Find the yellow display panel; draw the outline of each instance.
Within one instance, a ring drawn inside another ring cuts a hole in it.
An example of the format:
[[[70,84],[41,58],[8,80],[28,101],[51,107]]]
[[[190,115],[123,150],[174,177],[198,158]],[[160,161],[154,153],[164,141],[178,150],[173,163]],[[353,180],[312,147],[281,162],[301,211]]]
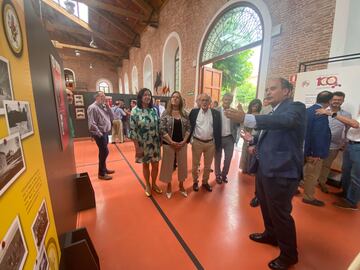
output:
[[[0,28],[0,214],[0,269],[59,269],[60,252],[55,225],[45,170],[35,107],[28,54],[24,7],[23,0],[0,0],[1,13]]]

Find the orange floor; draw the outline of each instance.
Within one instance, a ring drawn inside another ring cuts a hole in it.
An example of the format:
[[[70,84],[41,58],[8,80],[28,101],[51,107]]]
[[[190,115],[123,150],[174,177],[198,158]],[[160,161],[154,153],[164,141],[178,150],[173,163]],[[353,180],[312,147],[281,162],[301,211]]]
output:
[[[184,198],[177,191],[169,201],[164,195],[155,195],[150,199],[144,195],[141,165],[134,163],[134,152],[132,143],[109,145],[110,153],[108,160],[108,168],[115,169],[114,179],[110,181],[101,181],[97,179],[97,147],[93,141],[77,141],[75,145],[77,172],[88,172],[95,190],[97,208],[80,212],[78,216],[78,227],[86,227],[95,245],[103,270],[128,269],[242,269],[268,269],[266,264],[280,253],[277,248],[255,243],[248,239],[248,235],[253,232],[261,232],[263,229],[260,208],[250,208],[249,203],[254,191],[254,179],[238,171],[239,153],[235,152],[229,175],[230,182],[225,185],[215,185],[213,175],[211,182],[214,188],[212,194],[201,190],[197,193],[193,192],[189,165],[189,176],[185,184],[189,194],[188,198]],[[337,209],[330,204],[336,199],[331,195],[322,194],[318,191],[317,197],[325,201],[327,206],[320,208],[303,204],[300,197],[295,197],[293,201],[294,209],[293,214],[297,228],[299,255],[299,263],[292,269],[316,270],[345,270],[360,250],[360,212]],[[177,186],[173,185],[173,191],[177,190]],[[165,184],[159,184],[164,190]]]

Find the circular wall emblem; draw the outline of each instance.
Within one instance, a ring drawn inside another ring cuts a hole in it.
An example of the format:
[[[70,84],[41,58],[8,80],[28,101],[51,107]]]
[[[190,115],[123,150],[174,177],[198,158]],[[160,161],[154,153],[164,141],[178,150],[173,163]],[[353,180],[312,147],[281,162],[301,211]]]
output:
[[[5,0],[3,3],[2,7],[2,11],[3,25],[6,38],[9,45],[12,51],[17,57],[21,57],[23,49],[23,41],[22,32],[19,19],[16,11],[14,6],[10,0]]]

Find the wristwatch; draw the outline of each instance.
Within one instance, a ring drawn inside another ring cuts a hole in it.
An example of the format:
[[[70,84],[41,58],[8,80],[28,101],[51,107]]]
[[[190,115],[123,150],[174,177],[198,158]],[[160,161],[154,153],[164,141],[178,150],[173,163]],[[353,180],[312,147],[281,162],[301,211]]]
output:
[[[332,113],[331,117],[334,118],[337,116],[337,112],[333,112],[335,113]]]

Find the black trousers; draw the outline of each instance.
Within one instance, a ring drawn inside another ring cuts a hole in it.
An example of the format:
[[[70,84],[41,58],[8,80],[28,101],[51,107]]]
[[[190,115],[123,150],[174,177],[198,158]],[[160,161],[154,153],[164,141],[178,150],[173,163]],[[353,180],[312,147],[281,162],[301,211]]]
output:
[[[100,137],[94,136],[94,138],[98,147],[99,151],[99,156],[98,154],[99,161],[99,165],[98,174],[102,176],[103,176],[107,173],[106,160],[107,157],[109,153],[108,146],[109,139],[107,134]]]
[[[261,210],[265,227],[265,234],[274,239],[277,240],[280,250],[280,258],[285,261],[292,262],[297,261],[298,257],[296,235],[295,222],[291,215],[292,207],[292,199],[298,187],[299,182],[298,179],[280,178],[270,178],[263,176],[259,167],[256,178],[256,194],[260,202]]]

